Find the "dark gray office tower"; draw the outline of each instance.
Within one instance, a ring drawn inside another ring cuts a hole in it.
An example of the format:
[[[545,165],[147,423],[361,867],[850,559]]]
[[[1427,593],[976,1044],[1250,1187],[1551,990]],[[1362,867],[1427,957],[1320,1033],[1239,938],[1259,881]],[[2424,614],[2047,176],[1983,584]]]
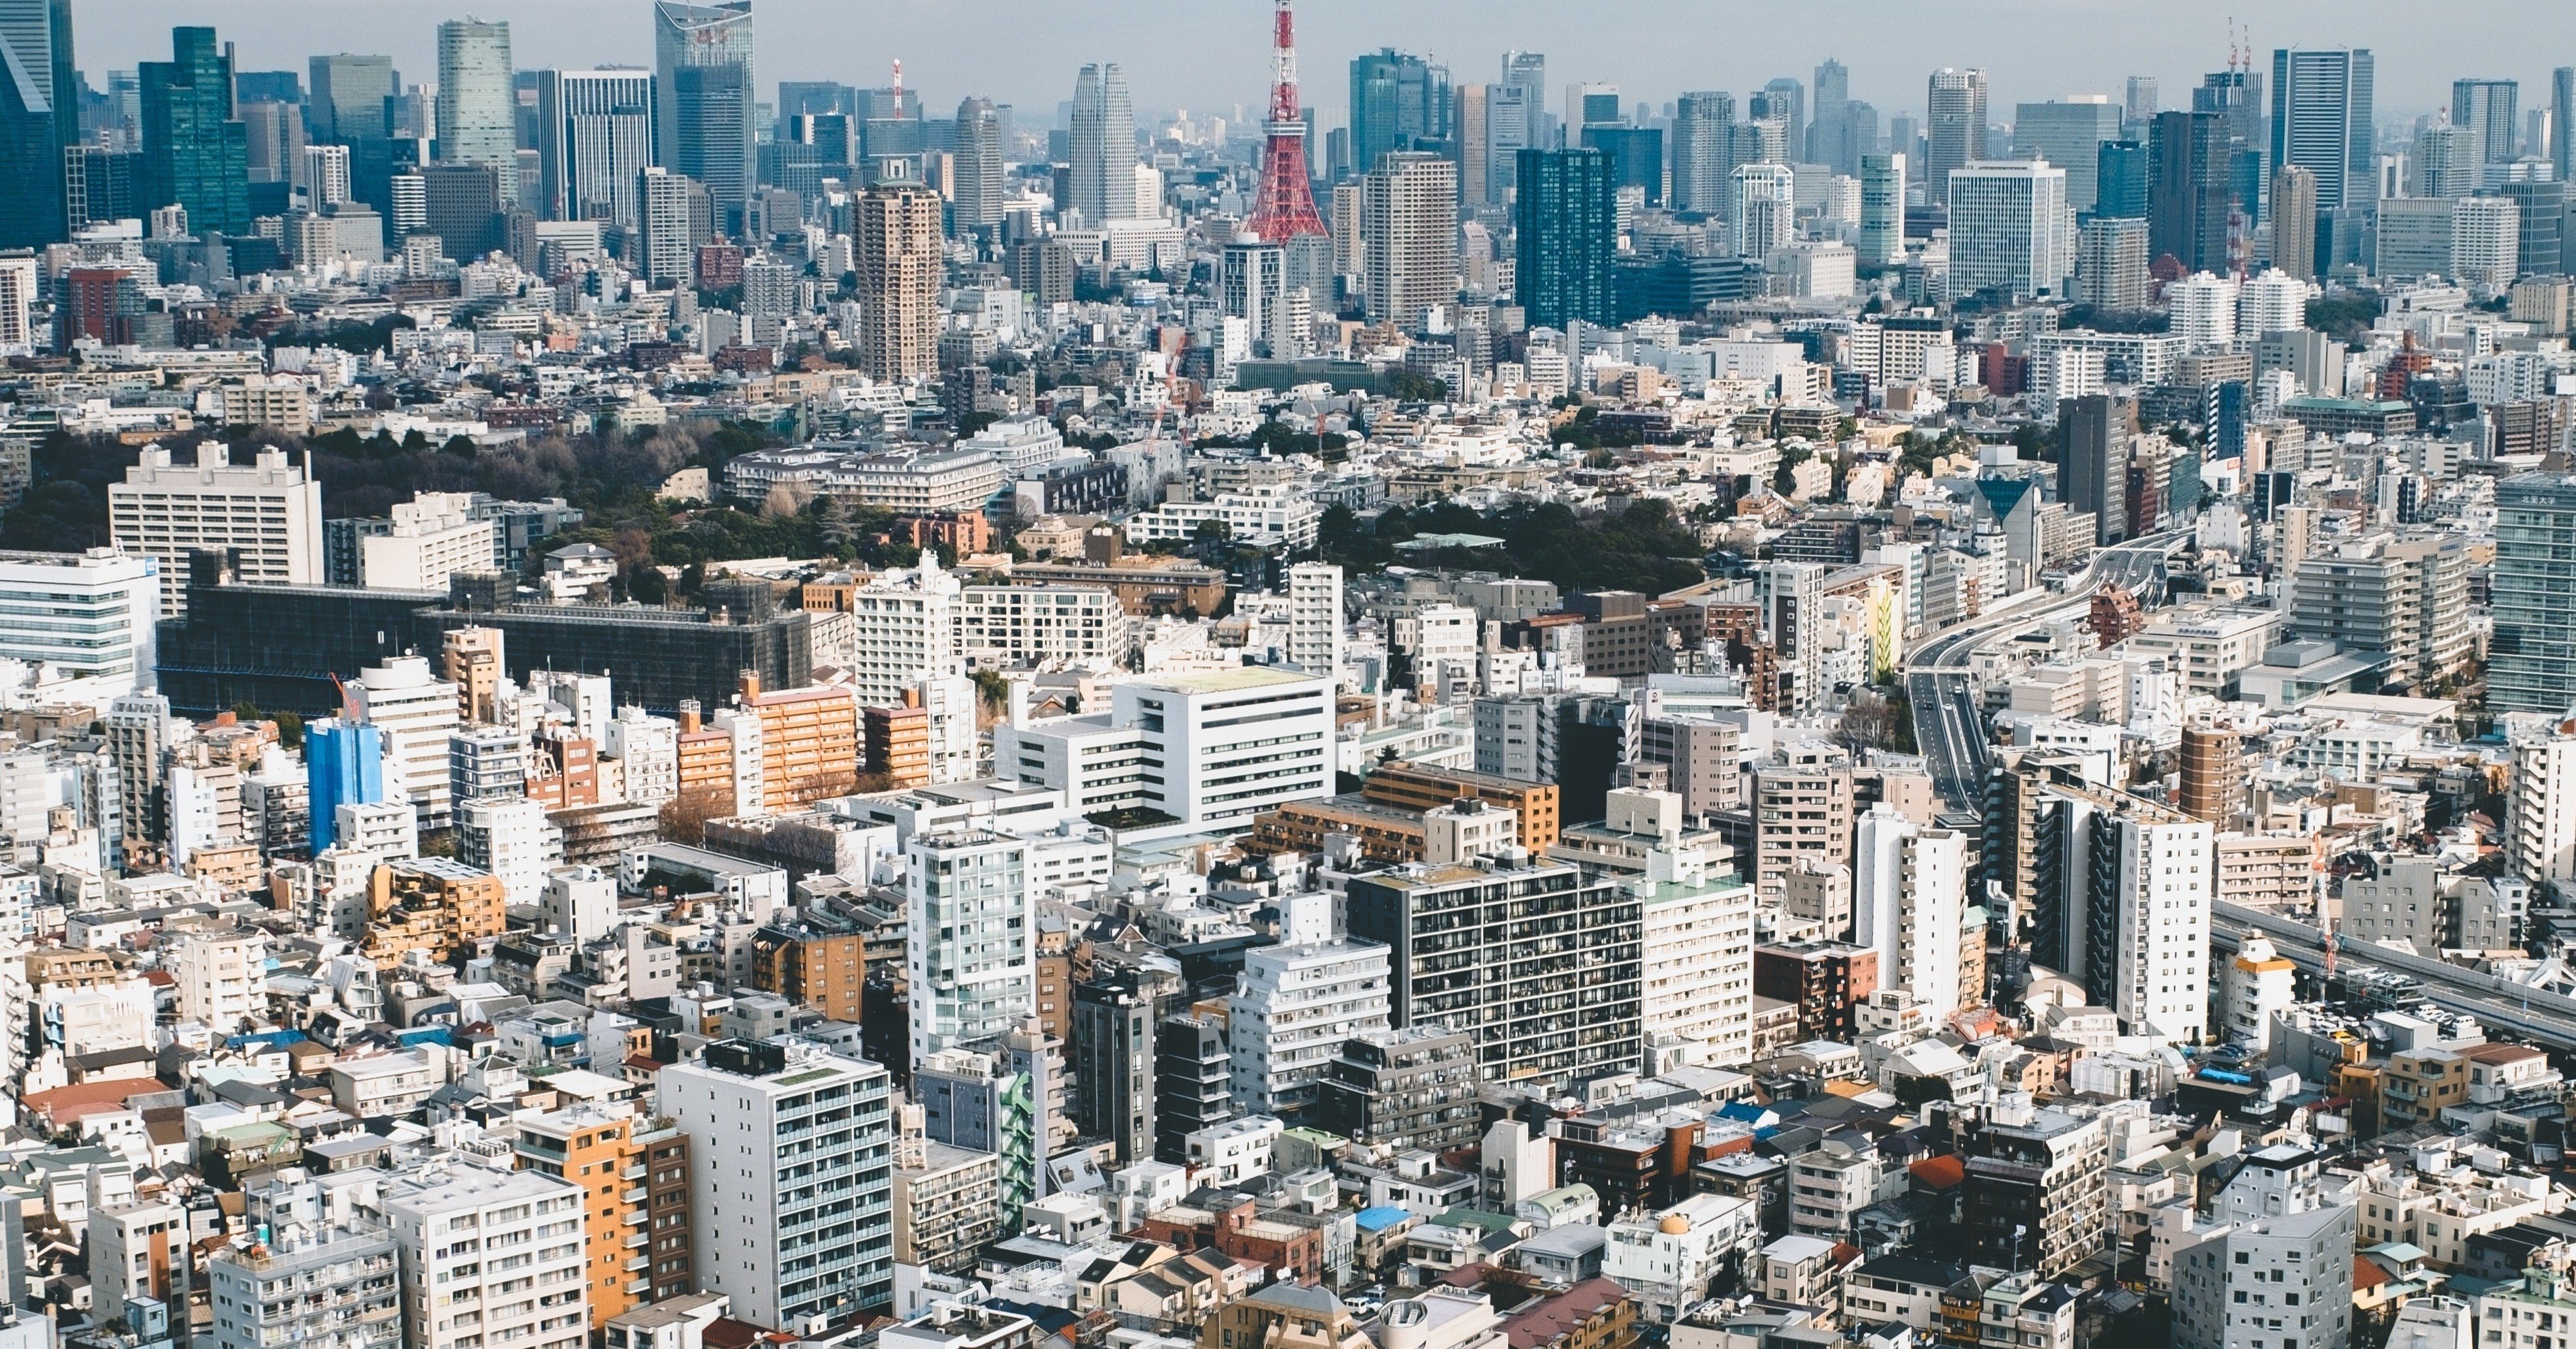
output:
[[[737,228],[756,173],[755,82],[752,0],[699,4],[676,0],[655,0],[654,26],[659,94],[656,107],[658,162],[706,186],[720,224],[729,231]]]
[[[2270,94],[2271,164],[2295,164],[2315,174],[2318,223],[2317,267],[2322,271],[2337,259],[2332,244],[2335,216],[2348,208],[2365,208],[2373,198],[2373,57],[2368,49],[2276,49]]]
[[[1154,1160],[1176,1164],[1187,1162],[1187,1135],[1237,1117],[1230,1089],[1230,1058],[1224,1022],[1213,1014],[1185,1013],[1164,1018],[1158,1030]]]
[[[73,66],[70,0],[0,0],[0,52],[5,54],[10,78],[0,81],[0,248],[38,247],[67,238],[63,150],[79,140],[78,111],[79,78]]]
[[[2226,266],[2230,193],[2227,170],[2231,159],[2220,117],[2215,113],[2166,111],[2154,118],[2149,150],[2149,250],[2151,258],[2172,256],[2188,271],[2221,270]]]
[[[2467,133],[2469,150],[2478,163],[2510,162],[2516,157],[2521,128],[2518,124],[2518,81],[2466,78],[2454,81],[2450,123]]]
[[[1815,68],[1812,117],[1808,124],[1805,141],[1805,161],[1827,165],[1843,175],[1857,174],[1857,155],[1867,150],[1852,143],[1847,115],[1849,101],[1847,68],[1840,61],[1829,58]]]
[[[2127,407],[2097,393],[2072,399],[2060,404],[2059,415],[2064,441],[2060,472],[2061,496],[2071,511],[2093,513],[2097,543],[2106,545],[2126,538]]]
[[[2576,67],[2558,67],[2552,73],[2551,148],[2557,179],[2563,183],[2568,180],[2571,168],[2576,166],[2576,154],[2571,154],[2571,149],[2576,149],[2576,125],[2571,125],[2571,119],[2576,119]]]
[[[1390,1020],[1398,1030],[1438,1027],[1473,1038],[1484,1079],[1565,1091],[1586,1080],[1640,1069],[1642,904],[1628,887],[1560,862],[1515,866],[1409,866],[1350,880],[1346,902],[1348,933],[1353,939],[1386,943],[1392,950]],[[1544,949],[1529,950],[1516,934],[1549,933]]]
[[[2563,274],[2568,203],[2565,182],[2553,179],[2513,181],[2502,184],[2498,191],[2518,206],[2519,218],[2517,276]]]
[[[1077,1126],[1085,1135],[1112,1139],[1121,1165],[1154,1159],[1158,1065],[1154,995],[1128,980],[1096,980],[1076,986],[1072,1046],[1075,1091],[1072,1112]]]

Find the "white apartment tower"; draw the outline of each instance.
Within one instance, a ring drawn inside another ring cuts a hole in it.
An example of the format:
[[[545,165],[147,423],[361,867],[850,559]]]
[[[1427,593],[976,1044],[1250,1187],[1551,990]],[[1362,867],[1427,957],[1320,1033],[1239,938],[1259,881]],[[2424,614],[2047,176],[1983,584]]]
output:
[[[1456,164],[1446,156],[1427,152],[1398,151],[1388,154],[1368,170],[1362,184],[1362,256],[1366,311],[1372,322],[1392,323],[1408,331],[1420,328],[1427,308],[1455,303],[1458,286]]]
[[[1343,571],[1338,565],[1320,562],[1303,562],[1289,567],[1290,632],[1287,659],[1304,671],[1338,681],[1344,658]]]
[[[585,1289],[587,1258],[583,1188],[540,1172],[491,1170],[473,1164],[408,1172],[386,1183],[379,1202],[395,1236],[402,1277],[403,1343],[411,1349],[471,1349],[506,1343],[532,1349],[584,1349],[590,1331]]]
[[[1236,1108],[1246,1115],[1272,1115],[1294,1120],[1312,1103],[1316,1085],[1346,1040],[1364,1031],[1388,1028],[1390,1004],[1390,950],[1382,943],[1324,940],[1260,947],[1247,952],[1227,1021],[1231,1092]]]
[[[731,1299],[731,1314],[758,1325],[809,1333],[890,1300],[893,1281],[893,1224],[890,1205],[894,1140],[886,1070],[872,1062],[835,1055],[804,1041],[762,1042],[731,1040],[708,1045],[702,1060],[674,1064],[657,1074],[655,1093],[660,1113],[673,1119],[691,1141],[696,1288]]]
[[[1912,993],[1936,1020],[1976,1000],[1976,990],[1961,987],[1962,932],[1966,909],[1964,837],[1955,831],[1919,825],[1883,802],[1859,818],[1853,867],[1855,943],[1878,951],[1881,988],[1897,988]]]
[[[348,691],[362,722],[382,728],[386,741],[384,772],[388,789],[398,788],[414,806],[422,830],[444,829],[449,822],[451,803],[449,740],[459,720],[455,685],[434,678],[426,658],[407,654],[366,669]]]
[[[906,847],[907,952],[913,1061],[960,1044],[997,1037],[1033,1015],[1036,995],[1034,894],[1030,881],[1027,843],[989,830],[915,835]]]
[[[111,541],[124,553],[155,560],[161,579],[161,617],[183,616],[190,553],[201,550],[231,553],[239,580],[247,584],[316,585],[324,583],[321,488],[303,463],[291,463],[283,450],[263,446],[248,467],[231,464],[222,443],[200,444],[193,464],[178,467],[166,447],[148,445],[122,483],[109,485]]]

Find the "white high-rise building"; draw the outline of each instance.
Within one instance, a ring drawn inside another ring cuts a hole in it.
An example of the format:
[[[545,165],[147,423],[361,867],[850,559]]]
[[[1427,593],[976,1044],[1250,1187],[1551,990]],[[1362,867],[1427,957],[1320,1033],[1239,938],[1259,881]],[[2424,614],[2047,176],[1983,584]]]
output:
[[[306,206],[316,212],[351,201],[350,148],[344,145],[308,145],[303,149],[293,187],[303,193]]]
[[[1203,674],[1140,680],[1112,685],[1109,712],[995,727],[995,760],[1005,775],[1067,793],[1067,806],[1079,812],[1140,809],[1167,815],[1173,832],[1246,831],[1255,815],[1289,801],[1331,795],[1334,770],[1334,679],[1273,667],[1246,667]]]
[[[2517,277],[2520,234],[2520,208],[2512,198],[2501,196],[2472,196],[2459,198],[2452,218],[2451,276],[2464,286],[2494,288],[2508,286]]]
[[[861,706],[900,705],[906,692],[925,678],[959,673],[959,616],[963,587],[956,575],[941,569],[935,557],[925,553],[915,569],[884,572],[869,584],[852,591],[847,664],[855,696]]]
[[[546,876],[539,901],[542,926],[562,933],[579,943],[587,943],[608,935],[621,923],[616,877],[591,866],[559,867]]]
[[[2129,1032],[2189,1043],[2204,1038],[2209,1017],[2208,964],[2214,865],[2211,825],[2135,795],[2058,783],[2044,790],[2062,802],[2072,843],[2064,884],[2060,957],[2094,1004],[2111,1009]]]
[[[490,570],[494,553],[495,521],[474,518],[474,493],[418,493],[412,501],[392,505],[390,532],[361,538],[361,584],[368,589],[446,591],[455,572]]]
[[[238,580],[247,584],[319,585],[324,583],[321,489],[304,464],[291,463],[283,450],[263,446],[248,467],[231,464],[224,444],[212,440],[199,445],[193,465],[176,466],[163,446],[147,445],[123,482],[108,487],[111,539],[121,552],[155,559],[162,582],[161,617],[183,617],[190,554],[202,550],[232,553]]]
[[[259,930],[198,932],[182,937],[174,953],[170,971],[177,987],[179,1017],[219,1036],[230,1035],[264,1011],[264,970],[268,947],[267,935]]]
[[[110,699],[153,684],[161,588],[156,558],[99,547],[82,553],[0,552],[0,657],[51,667],[67,675],[99,679],[101,695]]]
[[[2238,1349],[2259,1340],[2270,1349],[2339,1349],[2351,1340],[2350,1280],[2358,1222],[2354,1203],[2341,1192],[2329,1192],[2321,1175],[2321,1153],[2284,1142],[2254,1151],[2222,1190],[2210,1221],[2192,1223],[2173,1255],[2173,1344],[2179,1349]]]
[[[655,105],[653,72],[639,69],[547,70],[538,72],[538,199],[548,219],[567,221],[595,220],[632,229],[641,225],[638,191],[642,173],[652,164]]]
[[[492,874],[505,884],[509,904],[535,904],[545,891],[549,874],[563,864],[563,832],[549,821],[542,803],[524,796],[487,798],[461,802],[455,808],[458,861]]]
[[[1951,294],[1967,297],[1989,289],[2029,297],[2064,295],[2073,260],[2072,219],[2066,208],[2065,170],[2035,161],[1975,162],[1946,174]]]
[[[1955,831],[1919,825],[1883,802],[1858,818],[1853,868],[1855,944],[1878,951],[1879,987],[1909,991],[1936,1021],[1975,1000],[1976,990],[1961,987],[1962,936],[1967,900],[1965,888],[1965,838]]]
[[[1646,877],[1632,887],[1642,906],[1640,959],[1642,1027],[1652,1069],[1674,1061],[1737,1066],[1751,1061],[1756,892],[1727,869],[1723,848],[1713,859],[1706,849],[1661,847],[1648,852]],[[1680,798],[1674,793],[1651,793],[1666,838],[1678,841]]]
[[[911,1041],[915,1063],[949,1047],[1000,1036],[1034,1013],[1036,996],[1034,897],[1026,841],[1005,834],[981,830],[915,835],[906,848],[907,952]]]
[[[404,1172],[385,1181],[378,1202],[394,1233],[402,1275],[403,1343],[411,1349],[471,1349],[506,1343],[533,1349],[581,1349],[588,1343],[589,1319],[584,1293],[588,1259],[583,1187],[539,1172],[498,1170],[463,1164]]]
[[[1390,1023],[1390,951],[1382,944],[1339,939],[1261,947],[1248,951],[1226,1022],[1232,1098],[1241,1113],[1295,1118],[1314,1102],[1315,1086],[1346,1040],[1364,1031],[1386,1029]]]
[[[388,790],[399,790],[413,806],[421,829],[434,830],[448,827],[451,806],[450,737],[460,721],[455,685],[436,679],[426,658],[405,654],[364,670],[348,691],[362,722],[381,728],[385,735],[384,777]]]
[[[2512,748],[2512,773],[2508,791],[2505,836],[2506,867],[2511,874],[2536,883],[2562,883],[2576,879],[2576,736],[2548,733],[2517,737]]]
[[[1133,110],[1122,69],[1116,63],[1085,65],[1078,74],[1068,133],[1070,206],[1081,215],[1083,224],[1095,227],[1112,220],[1138,216],[1136,183],[1137,147]]]
[[[1374,322],[1391,323],[1410,332],[1422,326],[1426,309],[1455,303],[1459,287],[1455,161],[1430,152],[1398,151],[1385,156],[1367,172],[1362,183],[1362,262],[1367,316]]]
[[[439,82],[436,100],[436,156],[442,162],[490,163],[505,166],[505,197],[514,178],[517,151],[515,74],[508,23],[467,19],[442,22],[437,31]]]
[[[2275,332],[2302,330],[2306,327],[2305,306],[2315,286],[2277,268],[2267,268],[2262,274],[2242,284],[2238,294],[2236,332],[2248,338],[2259,339]]]
[[[1788,165],[1758,162],[1737,167],[1732,172],[1732,214],[1729,221],[1731,250],[1737,257],[1764,259],[1772,250],[1786,245],[1795,235],[1795,173]]]
[[[2237,335],[2238,286],[2234,279],[2201,272],[2168,285],[2165,292],[2170,314],[2170,332],[2194,351],[2222,348],[2233,342]]]
[[[656,1074],[655,1102],[692,1141],[693,1250],[698,1291],[728,1297],[732,1315],[758,1325],[809,1333],[888,1301],[892,1294],[891,1154],[895,1143],[888,1074],[878,1064],[832,1054],[807,1041],[723,1041],[709,1045],[702,1060],[673,1064]]]
[[[633,705],[619,709],[616,717],[607,723],[602,755],[619,760],[626,802],[636,804],[660,804],[677,798],[677,722],[650,714]]]
[[[1293,564],[1289,569],[1290,630],[1287,654],[1289,661],[1305,671],[1338,681],[1344,660],[1343,570],[1337,565],[1318,561]]]

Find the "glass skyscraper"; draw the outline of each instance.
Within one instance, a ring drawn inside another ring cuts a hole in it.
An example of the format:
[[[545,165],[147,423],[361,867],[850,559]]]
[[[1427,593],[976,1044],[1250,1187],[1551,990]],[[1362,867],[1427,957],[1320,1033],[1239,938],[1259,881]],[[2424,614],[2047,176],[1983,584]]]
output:
[[[1354,173],[1371,172],[1379,158],[1390,151],[1416,149],[1447,138],[1450,106],[1450,79],[1447,67],[1429,64],[1424,58],[1387,49],[1355,58],[1351,63],[1349,119]]]
[[[2576,475],[2534,472],[2507,477],[2496,487],[2496,549],[2491,599],[2493,625],[2487,673],[2487,706],[2491,712],[2566,713],[2576,702]]]
[[[1594,148],[1522,150],[1517,161],[1515,292],[1531,327],[1563,328],[1572,319],[1607,325],[1615,322],[1614,271],[1617,257],[1616,184],[1610,156]]]
[[[654,23],[657,64],[656,149],[654,161],[705,185],[719,222],[734,225],[752,189],[756,168],[754,47],[751,0],[698,4],[677,0],[655,0]],[[683,75],[692,70],[714,74]]]
[[[5,51],[9,78],[0,79],[0,247],[38,247],[67,237],[62,149],[78,140],[78,78],[73,68],[69,0],[0,0],[0,51]]]
[[[247,127],[234,116],[233,61],[228,48],[218,48],[214,28],[180,27],[173,30],[173,61],[141,63],[138,72],[142,110],[143,140],[140,209],[150,211],[174,204],[185,208],[189,230],[200,237],[211,234],[243,235],[249,233]]]

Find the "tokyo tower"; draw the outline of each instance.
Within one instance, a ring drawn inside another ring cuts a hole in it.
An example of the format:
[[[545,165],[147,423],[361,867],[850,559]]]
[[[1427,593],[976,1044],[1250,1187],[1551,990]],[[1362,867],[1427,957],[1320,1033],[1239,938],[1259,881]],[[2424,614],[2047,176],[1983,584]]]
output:
[[[1247,232],[1267,243],[1280,244],[1302,236],[1324,236],[1328,233],[1312,194],[1296,73],[1291,0],[1276,0],[1274,51],[1274,84],[1267,127],[1267,140],[1255,202],[1246,225]]]

